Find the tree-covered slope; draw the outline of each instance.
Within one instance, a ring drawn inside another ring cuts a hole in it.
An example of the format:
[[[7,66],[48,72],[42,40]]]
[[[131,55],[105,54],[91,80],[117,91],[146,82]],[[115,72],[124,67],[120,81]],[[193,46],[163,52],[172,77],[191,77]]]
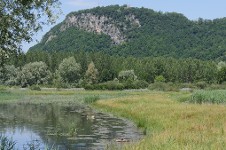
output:
[[[114,5],[114,6],[101,7],[69,13],[63,22],[57,25],[48,32],[43,38],[41,42],[30,49],[30,51],[41,50],[50,52],[57,51],[86,51],[90,52],[101,51],[112,55],[133,56],[139,57],[150,56],[168,56],[178,58],[189,58],[189,57],[201,59],[217,59],[226,60],[226,18],[211,20],[206,20],[200,19],[197,21],[191,21],[181,14],[175,13],[166,13],[156,12],[150,9],[142,8],[135,8],[131,7]]]

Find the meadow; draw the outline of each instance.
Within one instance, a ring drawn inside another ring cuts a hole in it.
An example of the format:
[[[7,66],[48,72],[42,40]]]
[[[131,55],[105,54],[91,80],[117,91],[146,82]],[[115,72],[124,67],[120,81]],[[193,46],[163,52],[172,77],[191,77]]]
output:
[[[93,106],[104,111],[133,120],[137,125],[139,127],[143,129],[144,134],[146,134],[145,138],[139,142],[133,145],[128,145],[125,149],[172,149],[172,150],[179,149],[199,150],[208,149],[225,149],[226,145],[226,133],[225,135],[226,127],[226,108],[224,104],[219,105],[210,103],[194,104],[189,103],[190,99],[196,95],[197,93],[192,94],[180,92],[145,92],[133,96],[129,96],[121,98],[114,98],[108,101],[104,100],[97,101]],[[215,92],[219,94],[226,93],[226,91],[210,91],[212,95]],[[201,95],[200,97],[205,96],[207,95]],[[206,93],[210,94],[206,91]]]
[[[134,144],[125,145],[125,149],[139,149],[143,150],[152,149],[192,149],[225,149],[226,145],[226,108],[224,103],[226,102],[225,90],[213,90],[209,91],[205,90],[198,90],[191,93],[189,92],[167,92],[143,90],[139,91],[134,90],[132,91],[100,91],[66,90],[50,90],[46,89],[41,91],[37,91],[16,89],[8,89],[0,92],[0,103],[57,103],[63,105],[70,105],[73,103],[87,104],[99,111],[109,113],[132,120],[143,132],[144,138]],[[211,101],[207,99],[211,97]]]

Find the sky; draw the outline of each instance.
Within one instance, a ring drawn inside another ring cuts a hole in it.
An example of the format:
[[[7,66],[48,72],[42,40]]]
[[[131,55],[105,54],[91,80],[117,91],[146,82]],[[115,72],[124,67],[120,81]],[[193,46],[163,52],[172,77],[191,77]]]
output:
[[[143,7],[152,9],[156,11],[167,12],[174,12],[181,13],[189,19],[192,20],[197,20],[198,18],[209,19],[213,19],[226,17],[226,0],[60,0],[62,13],[56,23],[56,24],[49,26],[44,26],[42,31],[37,32],[33,37],[33,42],[29,43],[22,43],[22,48],[25,53],[28,49],[35,44],[40,41],[44,34],[50,30],[53,26],[63,21],[68,13],[84,9],[87,9],[99,6],[116,5],[114,4],[122,5],[126,4],[132,7]]]

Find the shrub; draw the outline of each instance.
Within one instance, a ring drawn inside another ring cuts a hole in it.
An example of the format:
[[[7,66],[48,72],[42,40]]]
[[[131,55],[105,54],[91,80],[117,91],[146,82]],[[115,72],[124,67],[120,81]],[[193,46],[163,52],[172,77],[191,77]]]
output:
[[[138,89],[147,88],[149,84],[145,81],[141,80],[137,80],[132,82],[131,81],[123,82],[124,88],[127,89]]]
[[[143,89],[148,87],[149,85],[149,83],[145,81],[141,80],[136,80],[138,81],[134,81],[133,84],[136,90],[137,89]]]
[[[153,83],[148,86],[149,91],[150,90],[165,91],[178,91],[179,90],[179,86],[177,84],[171,83],[155,82],[157,83]]]
[[[158,76],[156,76],[154,80],[155,84],[157,82],[165,82],[167,80],[163,77],[165,76],[160,75]]]
[[[200,81],[195,84],[199,89],[203,89],[207,87],[207,83],[204,81]]]
[[[191,83],[181,83],[180,86],[180,88],[189,88],[193,89],[197,87],[193,84]]]
[[[84,86],[85,89],[90,90],[122,90],[124,89],[124,85],[121,83],[120,83],[113,81],[108,81],[108,82],[92,85],[88,84]]]
[[[87,84],[83,86],[85,87],[84,88],[87,90],[94,90],[95,89],[94,86],[95,85]]]
[[[107,81],[109,82],[104,82],[106,83],[98,84],[103,88],[101,89],[114,90],[123,90],[124,89],[124,85],[121,83],[116,82],[112,81]]]
[[[41,91],[41,90],[40,86],[36,85],[33,85],[29,87],[30,90]]]

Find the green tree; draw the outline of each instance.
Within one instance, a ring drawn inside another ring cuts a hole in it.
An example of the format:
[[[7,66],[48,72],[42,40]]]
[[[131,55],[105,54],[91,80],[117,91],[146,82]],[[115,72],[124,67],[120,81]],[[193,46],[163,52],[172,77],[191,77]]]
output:
[[[48,24],[54,23],[59,13],[55,11],[61,9],[58,9],[60,4],[58,0],[35,0],[37,1],[31,0],[1,0],[0,3],[0,79],[2,74],[4,77],[5,71],[5,64],[11,53],[12,52],[19,52],[21,49],[21,45],[22,41],[28,42],[32,41],[32,37],[35,33],[41,29],[43,25]],[[45,19],[41,18],[45,17]]]
[[[30,86],[34,84],[45,84],[49,83],[49,82],[51,78],[51,73],[48,69],[47,65],[43,62],[32,62],[34,63],[29,63],[23,66],[22,70],[18,73],[17,78],[19,84],[23,87]]]
[[[226,63],[222,61],[218,63],[217,66],[218,71],[217,76],[218,83],[222,83],[222,82],[226,81]]]
[[[16,78],[17,80],[17,74],[19,69],[17,68],[13,65],[6,65],[5,69],[6,67],[5,80],[4,84],[9,85],[16,85],[17,83]]]
[[[135,75],[134,70],[127,70],[123,71],[120,71],[118,77],[119,81],[123,81],[121,82],[128,81],[133,81],[137,80],[137,76]]]
[[[98,82],[98,74],[99,74],[97,69],[95,67],[95,63],[94,65],[93,60],[88,66],[88,68],[85,74],[85,79],[87,83],[92,84],[93,84]]]
[[[32,35],[42,28],[42,25],[52,23],[54,23],[57,18],[56,12],[56,8],[58,8],[59,4],[60,4],[58,0],[36,0],[38,1],[30,0],[1,0],[0,3],[0,38],[0,46],[1,44],[0,50],[3,51],[13,51],[11,50],[17,51],[20,46],[21,42],[24,41],[30,42],[32,39]],[[42,17],[47,17],[43,20]]]
[[[78,83],[78,82],[80,78],[81,67],[79,63],[77,63],[74,57],[71,57],[67,58],[63,59],[63,60],[60,64],[58,70],[58,72],[60,76],[62,79],[62,81],[70,84],[71,83]]]

